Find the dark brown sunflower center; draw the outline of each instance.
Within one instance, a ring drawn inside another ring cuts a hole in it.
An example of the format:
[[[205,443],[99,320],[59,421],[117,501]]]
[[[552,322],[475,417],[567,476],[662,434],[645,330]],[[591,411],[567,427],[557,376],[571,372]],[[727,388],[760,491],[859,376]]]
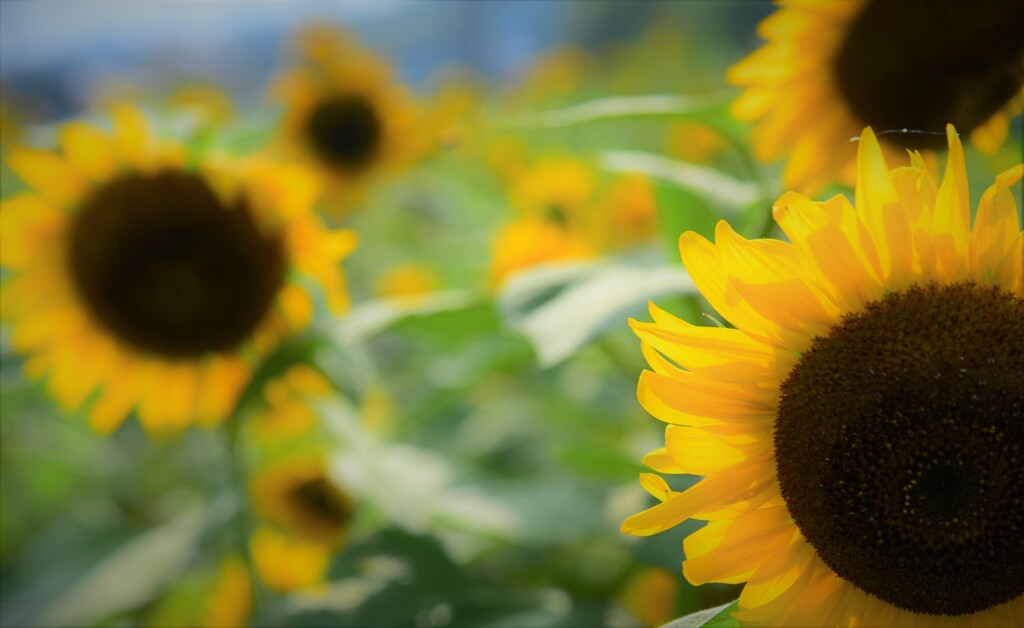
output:
[[[243,200],[233,207],[225,207],[199,175],[176,171],[164,171],[153,175],[130,174],[109,182],[87,198],[74,219],[69,239],[68,268],[75,288],[94,317],[116,337],[139,348],[170,359],[197,357],[206,353],[233,350],[253,332],[269,310],[285,278],[285,261],[281,239],[263,234]]]
[[[288,493],[288,498],[295,507],[324,526],[332,528],[341,528],[346,525],[351,516],[350,503],[341,492],[324,477],[318,477],[294,487]]]
[[[1002,109],[1024,84],[1024,38],[1019,33],[1024,20],[1024,2],[997,0],[869,0],[861,13],[854,19],[833,63],[840,94],[860,119],[877,132],[905,129],[924,131],[928,133],[893,133],[882,135],[890,144],[912,149],[945,147],[944,125],[952,122],[960,133],[969,133]]]
[[[864,312],[843,318],[825,338],[817,338],[783,384],[775,434],[775,457],[782,495],[802,534],[836,574],[867,592],[904,610],[935,615],[963,615],[1002,604],[1024,593],[1024,304],[998,288],[965,283],[948,286],[913,287],[869,304]]]
[[[383,130],[380,118],[370,102],[360,96],[339,96],[324,101],[315,106],[309,115],[306,128],[307,135],[314,152],[325,162],[333,166],[350,169],[360,169],[370,164],[380,145]]]

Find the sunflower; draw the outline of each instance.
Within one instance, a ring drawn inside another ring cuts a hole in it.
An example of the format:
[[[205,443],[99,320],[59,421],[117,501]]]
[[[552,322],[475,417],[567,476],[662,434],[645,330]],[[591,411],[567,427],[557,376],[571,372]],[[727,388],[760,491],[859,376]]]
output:
[[[250,543],[255,569],[261,582],[274,592],[285,593],[308,588],[318,584],[323,580],[330,562],[331,554],[328,547],[320,543],[284,533],[271,527],[261,527],[255,531],[251,538]]]
[[[378,278],[375,285],[375,292],[379,297],[395,299],[410,303],[416,303],[422,301],[424,297],[439,290],[440,284],[438,276],[430,267],[420,263],[411,262],[394,266],[389,269]]]
[[[602,223],[599,228],[601,239],[608,248],[622,248],[650,239],[657,231],[657,203],[654,189],[647,177],[639,174],[623,174],[614,180],[604,194],[599,213]]]
[[[227,628],[246,625],[252,613],[253,601],[252,585],[247,565],[242,557],[233,555],[226,558],[221,563],[216,581],[205,604],[201,625],[210,628]]]
[[[284,463],[279,463],[269,468],[254,480],[252,490],[256,508],[267,520],[305,539],[331,546],[338,546],[343,540],[353,514],[353,505],[348,496],[333,482],[327,477],[321,461],[307,457],[297,457]]]
[[[491,284],[496,287],[501,285],[508,277],[517,272],[540,264],[563,261],[584,259],[594,256],[596,252],[588,241],[580,234],[561,225],[541,219],[526,217],[504,226],[498,233],[493,244],[493,257],[491,271]]]
[[[994,153],[1007,137],[1011,117],[1020,111],[1024,92],[1024,40],[1017,31],[1024,20],[1024,4],[989,0],[959,3],[953,0],[851,0],[840,2],[779,1],[780,9],[760,23],[758,33],[769,42],[729,70],[727,81],[747,88],[731,108],[735,117],[758,122],[753,138],[755,155],[762,161],[773,161],[789,154],[783,177],[785,187],[813,191],[836,178],[851,185],[856,175],[855,146],[848,141],[863,125],[876,128],[889,161],[900,160],[903,149],[923,150],[943,147],[942,130],[948,121],[967,134],[978,149]]]
[[[409,167],[437,143],[439,130],[426,123],[427,117],[402,84],[396,82],[385,63],[358,45],[345,33],[331,28],[310,28],[297,37],[297,62],[274,83],[273,96],[283,102],[284,112],[280,130],[280,146],[285,153],[315,165],[329,184],[327,191],[332,207],[338,214],[350,210],[362,199],[368,186],[383,175]]]
[[[981,198],[972,228],[963,148],[949,125],[947,169],[939,185],[916,152],[907,165],[890,171],[873,131],[862,132],[854,204],[841,195],[819,204],[790,191],[773,206],[775,220],[791,241],[745,240],[722,222],[714,244],[691,232],[681,237],[681,257],[704,296],[736,328],[694,327],[652,306],[653,323],[632,322],[652,371],[642,373],[637,394],[643,407],[668,424],[665,447],[649,454],[644,462],[657,472],[706,476],[686,491],[674,492],[660,475],[643,474],[640,481],[661,503],[624,521],[624,532],[650,536],[692,517],[709,523],[685,539],[683,573],[691,583],[745,583],[734,618],[755,625],[1009,626],[1024,618],[1024,382],[1024,242],[1011,186],[1024,176],[1022,164],[1002,173]]]
[[[310,433],[319,420],[314,403],[332,394],[332,385],[313,367],[307,364],[298,364],[291,367],[281,376],[273,379],[266,384],[263,389],[264,406],[254,413],[251,421],[258,441],[267,444],[277,444],[301,437]]]
[[[197,165],[188,164],[181,149],[154,141],[139,110],[121,106],[114,110],[112,137],[85,123],[71,122],[60,129],[61,153],[25,148],[13,148],[8,157],[10,168],[33,189],[0,203],[0,263],[11,272],[4,284],[0,315],[12,327],[11,342],[15,350],[28,354],[25,369],[30,376],[47,376],[49,389],[66,412],[87,406],[90,424],[102,433],[114,430],[134,408],[142,424],[152,432],[178,431],[193,423],[209,425],[224,419],[230,412],[256,361],[284,335],[309,323],[314,307],[308,286],[318,286],[331,309],[338,312],[349,304],[339,263],[355,247],[355,236],[348,231],[326,232],[310,207],[317,192],[316,177],[301,169],[258,159],[240,161],[209,155]]]

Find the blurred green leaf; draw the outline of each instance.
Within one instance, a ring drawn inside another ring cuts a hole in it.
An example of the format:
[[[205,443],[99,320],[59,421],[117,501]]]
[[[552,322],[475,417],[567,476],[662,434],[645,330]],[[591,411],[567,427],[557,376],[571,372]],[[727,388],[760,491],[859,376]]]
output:
[[[686,270],[673,266],[650,268],[610,263],[590,265],[587,272],[574,276],[580,279],[568,285],[549,300],[536,304],[523,295],[536,293],[537,286],[536,273],[549,278],[553,271],[550,267],[518,273],[508,281],[499,299],[502,314],[509,326],[524,334],[534,346],[541,366],[547,368],[565,360],[610,327],[624,325],[627,316],[642,311],[649,299],[668,294],[692,293],[696,289]],[[577,271],[579,266],[569,267]]]
[[[446,325],[444,313],[482,307],[480,303],[469,291],[453,290],[430,294],[414,299],[380,299],[359,304],[339,322],[335,330],[335,336],[341,345],[351,345],[356,344],[384,331],[403,321],[429,319],[435,314],[440,316],[442,326]]]
[[[681,265],[679,246],[680,235],[688,231],[694,231],[706,237],[712,237],[716,224],[720,218],[699,196],[675,186],[661,184],[656,186],[659,230],[669,259]]]
[[[93,624],[107,617],[133,609],[153,598],[187,563],[203,529],[206,511],[199,506],[185,512],[166,524],[143,534],[121,546],[50,603],[47,609],[34,623],[45,626],[79,626]]]
[[[560,109],[529,113],[507,121],[507,125],[513,127],[538,128],[549,128],[569,126],[606,119],[658,116],[678,116],[725,108],[735,97],[735,93],[731,90],[713,93],[690,95],[663,94],[599,98]]]
[[[602,152],[601,159],[604,169],[617,173],[637,173],[646,175],[656,180],[672,184],[695,194],[726,215],[733,215],[759,198],[760,192],[756,183],[736,179],[714,168],[671,159],[658,154],[639,151],[616,150]]]

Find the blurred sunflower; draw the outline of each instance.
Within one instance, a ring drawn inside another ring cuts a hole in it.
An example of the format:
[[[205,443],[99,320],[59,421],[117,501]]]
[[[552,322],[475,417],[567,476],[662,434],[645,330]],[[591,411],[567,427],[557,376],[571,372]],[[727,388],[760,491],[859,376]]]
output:
[[[419,301],[425,296],[440,289],[440,282],[436,273],[428,267],[419,263],[406,263],[392,267],[379,277],[375,286],[375,292],[379,297],[398,299],[412,303]]]
[[[518,271],[545,263],[589,258],[596,254],[590,243],[579,233],[559,224],[536,218],[522,218],[505,226],[499,231],[494,240],[491,273],[491,284],[495,287],[499,286],[511,275]]]
[[[222,561],[216,581],[206,602],[201,625],[210,628],[227,628],[246,625],[252,612],[253,602],[252,584],[247,565],[241,556],[231,556]]]
[[[592,168],[583,160],[570,157],[547,157],[539,160],[534,164],[515,172],[509,180],[509,196],[512,203],[524,216],[544,219],[557,224],[567,224],[582,220],[582,212],[593,194],[596,186],[596,178]]]
[[[651,238],[655,234],[657,227],[657,204],[653,187],[646,176],[638,174],[625,174],[616,178],[605,192],[599,214],[602,219],[601,238],[609,248],[623,248]]]
[[[329,547],[321,543],[294,536],[269,527],[261,527],[253,533],[250,544],[255,568],[259,578],[269,589],[279,593],[285,593],[308,588],[318,584],[323,580],[330,562],[331,552]]]
[[[348,496],[327,477],[321,461],[307,457],[297,457],[286,462],[276,464],[254,479],[252,489],[255,506],[264,518],[302,538],[332,547],[342,543],[353,513],[353,505]]]
[[[215,86],[199,82],[193,82],[184,84],[174,89],[167,99],[167,104],[172,110],[187,112],[194,117],[196,125],[201,129],[205,129],[224,124],[232,118],[236,113],[234,104],[227,93]]]
[[[500,229],[494,240],[491,275],[492,286],[499,286],[511,273],[544,263],[585,258],[595,255],[594,237],[584,212],[591,200],[596,186],[596,177],[591,167],[582,160],[565,157],[548,157],[520,167],[509,173],[507,181],[509,198],[520,217]]]
[[[397,83],[384,62],[356,44],[345,32],[319,26],[305,30],[297,38],[297,63],[282,75],[273,88],[273,96],[284,103],[284,114],[280,129],[281,145],[286,154],[316,165],[328,183],[327,194],[331,209],[338,213],[349,211],[361,200],[371,182],[383,175],[409,167],[437,143],[440,130],[427,123],[424,114],[403,85]]]
[[[903,149],[941,149],[943,127],[951,122],[985,152],[995,152],[1007,137],[1010,118],[1020,112],[1024,91],[1024,39],[1018,35],[1019,24],[1024,23],[1024,3],[995,1],[959,2],[952,0],[906,0],[896,3],[879,0],[852,0],[843,2],[779,1],[780,9],[761,23],[757,32],[769,42],[733,67],[726,76],[730,83],[748,88],[733,105],[733,114],[744,120],[759,121],[752,138],[756,157],[768,162],[789,155],[783,177],[785,186],[810,192],[836,179],[852,185],[856,173],[855,146],[848,141],[864,125],[877,129],[888,160],[902,159]]]
[[[90,424],[102,433],[114,430],[133,409],[148,431],[173,432],[194,423],[213,424],[228,416],[258,356],[272,347],[281,336],[308,324],[313,312],[312,295],[297,280],[304,276],[322,291],[331,310],[339,311],[349,304],[339,261],[355,248],[355,235],[347,231],[327,232],[312,211],[317,179],[306,171],[257,159],[242,161],[208,156],[195,166],[186,164],[182,148],[155,142],[140,111],[121,106],[114,111],[114,133],[110,137],[88,124],[75,121],[60,128],[61,153],[17,147],[7,156],[11,169],[35,190],[4,200],[0,206],[0,263],[12,272],[4,285],[0,314],[12,328],[12,346],[30,356],[24,368],[33,377],[48,376],[49,390],[67,412],[87,405]]]
[[[283,375],[268,382],[263,389],[263,395],[266,406],[256,413],[251,422],[258,440],[264,443],[280,443],[305,434],[311,431],[317,423],[317,415],[315,405],[310,401],[328,396],[333,390],[332,385],[313,367],[307,364],[299,364],[292,367]]]
[[[632,322],[652,370],[642,374],[637,396],[648,411],[667,423],[665,448],[649,453],[644,462],[658,472],[707,476],[691,488],[677,493],[658,475],[642,473],[641,482],[661,503],[624,521],[623,531],[639,535],[655,534],[693,517],[709,523],[686,539],[683,571],[690,583],[745,583],[734,618],[752,625],[1010,626],[1024,618],[1024,347],[1024,239],[1011,186],[1024,176],[1022,164],[1001,174],[981,198],[972,230],[966,170],[961,143],[951,125],[947,130],[949,158],[939,186],[916,152],[908,165],[890,171],[873,131],[863,130],[854,205],[841,195],[819,204],[790,191],[774,205],[775,220],[792,242],[744,239],[722,222],[714,244],[691,232],[681,238],[681,256],[702,294],[735,328],[696,328],[652,306],[653,323]]]

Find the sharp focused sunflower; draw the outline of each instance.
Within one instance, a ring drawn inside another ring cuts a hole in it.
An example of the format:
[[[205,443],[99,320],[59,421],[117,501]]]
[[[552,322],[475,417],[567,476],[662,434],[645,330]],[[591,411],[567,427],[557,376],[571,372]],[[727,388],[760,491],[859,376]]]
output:
[[[176,431],[193,423],[212,424],[224,419],[232,408],[256,359],[284,335],[309,323],[313,309],[312,296],[295,280],[303,276],[314,281],[334,311],[348,306],[340,262],[356,245],[351,231],[327,232],[312,211],[317,179],[304,170],[255,159],[241,162],[211,156],[195,167],[186,165],[183,150],[153,140],[142,115],[133,108],[117,108],[112,138],[88,124],[73,122],[60,129],[61,153],[25,148],[12,149],[8,159],[11,169],[35,190],[4,200],[0,206],[0,264],[12,271],[4,286],[0,313],[12,329],[13,348],[29,355],[25,370],[32,376],[47,376],[51,393],[68,412],[87,405],[91,424],[103,433],[115,429],[134,408],[144,426],[151,431]]]
[[[439,130],[432,128],[404,86],[395,81],[385,63],[357,45],[343,32],[325,28],[304,30],[297,39],[297,63],[275,83],[274,94],[284,104],[284,116],[281,125],[281,145],[289,155],[301,158],[319,167],[329,183],[328,193],[332,208],[339,212],[347,211],[360,201],[370,183],[384,174],[406,168],[420,158],[436,143]]]
[[[734,116],[759,121],[753,136],[755,156],[767,162],[789,155],[784,174],[785,186],[810,191],[836,179],[852,184],[856,173],[854,146],[847,141],[863,126],[874,127],[890,160],[901,158],[902,150],[942,148],[944,124],[951,122],[982,151],[993,152],[1006,140],[1010,118],[1019,112],[1024,92],[1024,38],[1019,36],[1019,24],[1024,23],[1024,5],[1018,2],[949,0],[853,0],[838,2],[780,1],[781,8],[762,22],[757,31],[769,42],[730,70],[728,81],[747,88],[733,106]]]
[[[744,239],[720,222],[714,244],[691,232],[681,239],[682,258],[703,295],[735,328],[694,327],[652,306],[653,323],[632,322],[652,370],[643,372],[637,393],[644,408],[667,423],[665,448],[649,453],[644,462],[658,472],[706,476],[690,489],[676,493],[659,475],[642,474],[642,484],[663,503],[627,519],[623,530],[649,536],[694,517],[709,523],[686,539],[683,572],[692,583],[746,583],[734,618],[760,625],[1015,626],[1024,615],[1024,311],[1024,239],[1011,186],[1024,177],[1024,165],[1003,172],[982,197],[972,226],[962,146],[953,128],[948,128],[949,158],[939,185],[915,152],[910,164],[890,171],[873,132],[863,131],[854,205],[841,195],[819,204],[791,191],[774,204],[774,219],[792,242]]]

